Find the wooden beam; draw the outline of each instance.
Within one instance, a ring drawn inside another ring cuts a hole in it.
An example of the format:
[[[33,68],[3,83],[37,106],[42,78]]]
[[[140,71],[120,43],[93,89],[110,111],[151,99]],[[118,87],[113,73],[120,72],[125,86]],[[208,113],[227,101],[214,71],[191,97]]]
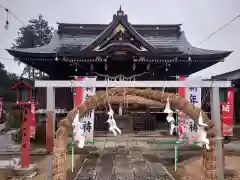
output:
[[[75,87],[107,87],[109,88],[114,87],[125,88],[129,87],[142,88],[166,87],[178,88],[179,87],[195,87],[199,88],[203,87],[207,88],[214,87],[219,87],[226,88],[231,87],[231,81],[210,81],[196,80],[189,78],[188,80],[184,81],[102,81],[90,82],[86,80],[87,81],[54,81],[36,80],[35,83],[35,87],[53,87],[57,88],[68,87],[68,88]]]

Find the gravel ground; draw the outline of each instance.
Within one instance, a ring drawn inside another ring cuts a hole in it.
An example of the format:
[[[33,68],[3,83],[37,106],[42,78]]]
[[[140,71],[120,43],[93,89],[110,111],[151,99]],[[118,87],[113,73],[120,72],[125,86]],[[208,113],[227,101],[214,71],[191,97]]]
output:
[[[35,163],[37,166],[37,176],[33,177],[35,178],[30,178],[32,180],[48,180],[51,178],[46,178],[51,174],[50,170],[52,169],[49,169],[51,165],[50,163],[52,159],[51,155],[46,156],[40,155],[42,156],[32,156],[31,159],[31,163]],[[82,164],[83,160],[84,160],[86,155],[81,155],[78,154],[74,155],[74,168],[72,173],[71,164],[69,164],[69,166],[67,174],[67,179],[73,180]],[[0,180],[29,180],[29,178],[28,179],[25,177],[14,177],[11,171],[0,171]],[[69,160],[70,159],[72,158],[71,155],[68,155]]]
[[[201,177],[202,176],[201,167],[202,162],[201,157],[194,157],[190,159],[182,162],[179,165],[179,167],[175,173],[174,168],[173,166],[169,167],[168,168],[168,169],[172,174],[175,179],[176,180],[202,180]],[[225,158],[225,176],[224,180],[240,180],[240,168],[239,164],[240,160],[240,156],[239,153],[235,153],[231,152],[226,155]]]

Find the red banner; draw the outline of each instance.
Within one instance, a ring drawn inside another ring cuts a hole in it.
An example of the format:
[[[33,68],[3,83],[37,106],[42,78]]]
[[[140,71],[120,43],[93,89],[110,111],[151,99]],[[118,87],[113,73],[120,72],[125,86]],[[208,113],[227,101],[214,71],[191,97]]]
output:
[[[3,104],[3,99],[4,98],[0,97],[0,120],[2,116]]]
[[[81,87],[76,87],[76,89],[74,97],[74,107],[75,107],[82,104],[83,102],[83,93],[84,89]],[[81,81],[85,78],[77,78],[76,81]]]
[[[178,132],[178,137],[179,142],[182,142],[184,137],[184,131],[186,122],[188,119],[188,118],[185,114],[180,111],[179,110],[178,121],[179,119]],[[178,95],[184,98],[186,98],[186,88],[182,87],[179,87],[178,90]],[[179,77],[178,80],[181,81],[185,81],[186,79],[186,77]]]
[[[228,93],[227,97],[227,101],[225,102],[221,102],[220,106],[221,110],[221,114],[222,130],[223,136],[233,136],[233,127],[234,109],[234,88],[228,88],[227,93]]]
[[[36,104],[33,102],[32,101],[31,107],[32,119],[30,127],[30,138],[35,138],[36,130]]]

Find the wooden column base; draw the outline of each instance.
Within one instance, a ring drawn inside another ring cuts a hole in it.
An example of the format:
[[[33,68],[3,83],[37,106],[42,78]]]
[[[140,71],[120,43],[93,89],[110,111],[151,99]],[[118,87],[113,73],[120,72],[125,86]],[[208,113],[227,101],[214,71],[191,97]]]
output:
[[[217,174],[218,176],[217,169],[217,154],[215,150],[212,151],[205,151],[203,157],[203,165],[202,163],[203,177],[204,177],[203,180],[218,180]]]
[[[66,180],[67,164],[67,155],[66,148],[54,148],[53,159],[53,166],[54,164],[53,171],[53,180]]]

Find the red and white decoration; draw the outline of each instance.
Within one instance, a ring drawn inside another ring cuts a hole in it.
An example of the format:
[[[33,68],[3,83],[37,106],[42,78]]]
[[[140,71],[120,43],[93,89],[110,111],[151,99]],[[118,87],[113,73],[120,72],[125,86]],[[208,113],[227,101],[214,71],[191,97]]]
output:
[[[234,109],[234,92],[235,92],[234,88],[228,88],[227,93],[228,93],[227,100],[226,102],[221,102],[221,114],[222,128],[222,132],[223,136],[233,136],[233,127]]]
[[[35,138],[36,130],[36,105],[33,101],[31,104],[32,121],[30,127],[30,138]]]
[[[201,146],[206,145],[206,148],[209,149],[209,140],[207,138],[207,134],[205,130],[204,129],[207,125],[203,123],[202,117],[202,113],[200,111],[198,122],[196,126],[197,128],[196,134],[195,132],[194,136],[194,140],[198,142],[197,145]],[[164,112],[167,113],[168,113],[167,120],[170,124],[170,135],[172,135],[175,128],[176,128],[174,124],[175,120],[173,116],[173,112],[170,107],[169,98],[167,98],[167,101],[166,106]],[[189,138],[193,138],[191,133],[190,135],[189,131],[188,133],[186,130],[184,134]],[[192,119],[191,121],[193,121]],[[195,124],[195,121],[194,122]]]
[[[208,147],[209,149],[209,141],[206,137],[206,132],[204,129],[205,126],[208,126],[202,122],[202,114],[200,111],[199,118],[197,125],[194,120],[191,119],[186,115],[182,112],[179,112],[179,126],[178,131],[179,141],[182,142],[185,135],[188,139],[190,144],[194,142],[198,142],[197,145],[201,146],[205,144],[207,149]],[[201,108],[201,88],[184,88],[180,87],[179,89],[178,87],[179,96],[186,98],[189,102],[193,104],[197,107]],[[184,81],[188,78],[184,77],[179,77],[179,81]]]
[[[199,128],[200,126],[195,123],[195,121],[189,118],[185,122],[184,129],[184,133],[186,133],[190,142],[194,142],[197,138],[199,134],[198,135]],[[201,88],[186,88],[186,98],[190,103],[199,108],[201,108]],[[181,123],[181,118],[180,121]]]
[[[84,145],[84,141],[91,141],[93,140],[94,120],[94,110],[93,110],[82,119],[81,118],[81,122],[79,122],[79,117],[78,112],[73,123],[75,135],[74,140],[75,138],[78,142],[79,140],[79,147],[83,147]],[[84,103],[84,101],[92,97],[96,92],[96,88],[94,87],[87,87],[83,88],[77,87],[76,89],[76,93],[74,97],[75,106],[77,106],[83,103]],[[96,81],[96,77],[86,77],[82,78],[77,78],[76,81],[87,81],[91,83],[97,82]]]

